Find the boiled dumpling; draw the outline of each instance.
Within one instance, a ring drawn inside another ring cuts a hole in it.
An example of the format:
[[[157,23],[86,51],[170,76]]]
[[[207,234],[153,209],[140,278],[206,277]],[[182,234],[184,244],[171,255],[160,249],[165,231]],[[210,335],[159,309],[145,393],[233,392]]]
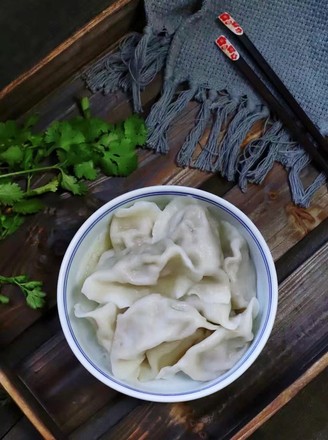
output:
[[[217,303],[208,303],[201,300],[197,295],[193,295],[183,297],[183,300],[197,309],[208,321],[213,323],[218,324],[228,329],[235,329],[235,324],[230,320],[231,314],[231,304]]]
[[[108,258],[102,258],[95,272],[86,279],[82,287],[82,292],[88,299],[103,303],[110,301],[114,302],[119,307],[128,307],[136,300],[152,291],[156,291],[169,296],[178,297],[183,296],[190,286],[202,278],[202,274],[193,265],[190,259],[182,248],[173,243],[170,239],[164,239],[151,245],[147,243],[114,253],[108,252]]]
[[[177,339],[182,340],[194,334],[198,328],[202,328],[212,330],[216,330],[218,326],[212,324],[199,314],[195,308],[183,302],[169,298],[166,298],[158,294],[151,294],[137,301],[124,313],[117,317],[117,324],[112,346],[111,355],[111,362],[114,376],[125,380],[133,375],[138,378],[141,363],[144,361],[146,351],[158,346],[164,342],[176,341]]]
[[[163,239],[168,237],[172,232],[171,225],[172,227],[172,219],[174,219],[176,215],[182,212],[188,206],[196,203],[193,198],[189,197],[177,197],[168,203],[160,214],[157,218],[154,224],[152,232],[153,242],[156,242]]]
[[[105,348],[109,353],[112,345],[112,341],[116,325],[116,321],[118,312],[117,307],[112,303],[108,303],[95,309],[91,311],[84,311],[82,307],[79,303],[75,305],[74,312],[76,317],[81,318],[86,318],[95,326],[96,330],[96,334],[99,344]]]
[[[144,201],[139,201],[130,207],[126,208],[122,208],[116,211],[111,222],[110,229],[110,237],[114,250],[120,250],[141,244],[150,241],[152,237],[152,231],[154,223],[161,211],[155,203]]]
[[[214,222],[210,221],[210,217],[207,208],[190,199],[187,205],[185,200],[181,201],[177,199],[168,204],[155,222],[153,232],[153,239],[156,241],[165,236],[173,240],[173,242],[183,249],[191,260],[194,266],[205,276],[215,275],[223,262],[223,257],[220,242],[219,232]]]
[[[226,221],[221,221],[220,235],[224,259],[223,267],[230,280],[232,303],[234,309],[241,309],[247,306],[251,299],[255,296],[256,290],[256,280],[254,267],[250,257],[247,243],[245,239],[236,228]]]
[[[258,312],[258,304],[256,298],[253,298],[244,312],[232,318],[238,320],[238,324],[235,330],[228,330],[220,326],[216,331],[199,343],[190,348],[182,358],[173,366],[164,367],[159,373],[157,378],[167,378],[181,371],[193,379],[199,381],[206,381],[214,379],[231,368],[239,360],[246,350],[250,342],[253,338],[252,328],[253,324],[253,320]]]
[[[231,300],[231,294],[229,277],[227,275],[222,269],[217,269],[215,276],[204,276],[200,281],[193,284],[188,291],[186,295],[196,295],[203,301],[210,303],[219,303],[230,304]]]
[[[190,197],[176,197],[162,209],[152,202],[139,201],[127,208],[118,209],[113,216],[110,227],[110,240],[113,247],[102,254],[94,272],[86,278],[82,287],[82,294],[99,305],[95,310],[85,311],[78,303],[75,308],[75,316],[89,319],[95,327],[98,341],[109,353],[112,370],[115,377],[132,382],[166,378],[178,373],[184,373],[193,379],[203,381],[215,378],[232,367],[241,357],[253,339],[252,324],[258,310],[256,295],[256,276],[246,240],[235,227],[228,223],[214,218],[206,205]]]
[[[169,342],[164,342],[157,346],[145,352],[145,359],[141,366],[138,380],[145,381],[154,379],[158,374],[160,370],[166,366],[175,365],[190,347],[204,339],[211,334],[211,331],[203,328],[198,328],[195,333],[183,339]]]
[[[205,277],[197,283],[193,284],[182,299],[196,308],[207,320],[216,324],[219,324],[229,329],[234,329],[234,324],[230,321],[231,309],[231,297],[229,277],[227,275],[221,268],[217,272],[216,276],[210,277]]]

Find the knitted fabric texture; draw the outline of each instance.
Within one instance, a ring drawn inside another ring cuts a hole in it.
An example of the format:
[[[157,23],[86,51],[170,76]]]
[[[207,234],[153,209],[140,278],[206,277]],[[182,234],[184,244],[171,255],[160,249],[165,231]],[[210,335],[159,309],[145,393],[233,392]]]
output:
[[[177,163],[181,166],[191,166],[205,171],[218,172],[229,180],[237,180],[242,190],[246,190],[248,182],[261,183],[276,161],[287,168],[293,201],[302,206],[308,206],[314,193],[325,181],[323,174],[319,174],[311,184],[305,188],[299,175],[311,160],[299,145],[292,141],[280,122],[271,116],[269,110],[246,80],[239,74],[232,62],[219,51],[213,41],[221,34],[225,34],[237,47],[248,63],[253,64],[235,39],[217,19],[219,13],[227,11],[243,26],[244,30],[322,133],[328,136],[328,34],[326,30],[326,22],[328,15],[328,2],[324,0],[271,0],[207,0],[203,2],[187,0],[146,0],[145,5],[148,22],[143,35],[133,34],[123,42],[119,52],[106,57],[86,72],[85,79],[88,86],[93,92],[100,90],[106,93],[120,89],[132,94],[135,111],[142,111],[140,93],[152,80],[157,73],[165,67],[165,80],[161,96],[152,108],[147,120],[148,132],[148,147],[160,153],[168,152],[167,131],[174,120],[193,99],[201,103],[194,127],[187,137],[177,157]],[[249,130],[258,120],[265,121],[262,137],[252,141],[242,150],[240,146]],[[206,130],[210,130],[207,142],[199,152],[199,142]],[[221,127],[225,127],[223,138]]]

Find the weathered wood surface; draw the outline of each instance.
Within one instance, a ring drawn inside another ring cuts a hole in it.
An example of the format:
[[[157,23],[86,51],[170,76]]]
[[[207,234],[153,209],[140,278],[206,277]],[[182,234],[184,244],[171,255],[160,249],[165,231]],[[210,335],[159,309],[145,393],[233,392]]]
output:
[[[29,421],[27,418],[23,417],[12,427],[12,429],[5,434],[1,439],[4,440],[41,440],[47,437],[42,437]]]
[[[328,311],[327,284],[328,236],[327,219],[328,213],[327,190],[324,186],[317,194],[309,210],[297,208],[291,204],[286,174],[281,167],[275,166],[261,186],[251,185],[245,195],[239,189],[219,178],[195,170],[176,168],[175,156],[194,122],[198,109],[197,104],[191,103],[175,122],[169,132],[170,152],[167,156],[159,156],[147,151],[140,151],[140,168],[127,178],[102,178],[89,184],[89,194],[85,197],[72,197],[68,194],[46,196],[44,201],[48,207],[44,212],[31,217],[17,233],[0,244],[0,274],[28,273],[31,277],[43,280],[48,294],[48,310],[37,312],[27,309],[19,292],[11,288],[6,289],[11,298],[11,306],[0,307],[0,346],[7,364],[26,386],[27,394],[16,400],[22,404],[29,392],[36,397],[63,432],[77,440],[86,438],[117,439],[169,439],[229,438],[244,435],[243,426],[252,426],[252,418],[258,427],[275,409],[266,411],[278,396],[299,380],[316,359],[321,363],[328,346],[327,330],[324,324]],[[55,307],[56,282],[62,257],[70,240],[82,222],[104,202],[131,189],[148,185],[171,184],[201,186],[229,200],[249,215],[265,237],[277,262],[278,274],[281,282],[278,314],[273,333],[263,353],[246,374],[235,383],[215,395],[186,404],[151,404],[121,395],[95,380],[77,361],[68,347],[61,332]],[[107,12],[52,54],[44,63],[7,89],[0,100],[0,119],[13,115],[23,117],[24,110],[40,113],[40,129],[55,119],[67,118],[77,112],[76,102],[81,96],[90,95],[84,88],[79,72],[63,83],[73,71],[65,68],[44,84],[44,88],[26,97],[21,93],[50,74],[56,66],[64,66],[67,55],[71,57],[75,70],[82,66],[76,58],[78,48],[91,47],[82,63],[97,56],[108,44],[105,37],[115,39],[127,30],[120,26],[121,17],[132,17],[138,1],[115,1],[111,14]],[[122,119],[131,113],[131,106],[127,97],[119,92],[105,97],[98,93],[90,97],[93,113],[114,122]],[[160,90],[162,81],[159,75],[143,94],[143,103],[147,112]],[[6,438],[18,439],[20,426],[26,422],[19,419]],[[99,48],[89,44],[96,36],[104,38]],[[304,178],[311,179],[316,173],[311,167],[304,172]],[[39,422],[33,420],[40,432],[47,416]],[[257,135],[259,126],[252,129],[252,135]],[[108,23],[113,23],[113,29],[107,32]],[[55,85],[62,84],[45,96]],[[34,105],[41,97],[45,97],[39,104]],[[287,260],[289,270],[285,270]]]
[[[327,417],[328,407],[328,370],[327,368],[314,378],[286,405],[279,410],[274,416],[269,419],[252,434],[250,438],[254,440],[287,440],[293,439],[312,440],[326,440],[328,436],[328,421]]]
[[[317,361],[303,374],[293,383],[283,391],[253,419],[231,438],[231,440],[245,440],[252,434],[270,418],[289,402],[314,378],[328,367],[328,352]]]
[[[51,52],[35,66],[6,86],[0,93],[0,118],[15,118],[32,107],[36,103],[42,99],[55,88],[86,64],[97,57],[112,44],[137,25],[143,22],[143,11],[140,7],[140,0],[116,0],[106,9],[68,39]]]
[[[300,208],[291,203],[289,186],[286,183],[287,176],[285,170],[277,164],[274,169],[268,176],[263,186],[250,186],[246,196],[241,193],[237,187],[233,188],[225,197],[228,200],[239,206],[258,226],[265,238],[275,259],[280,257],[303,238],[312,230],[316,228],[320,223],[328,217],[328,197],[327,186],[322,186],[318,192],[314,196],[309,208]],[[313,179],[317,172],[312,167],[308,167],[302,174],[303,179]]]
[[[65,438],[59,428],[54,422],[47,412],[26,388],[22,381],[2,362],[0,362],[0,383],[3,388],[11,397],[15,401],[27,418],[31,421],[33,425],[38,426],[39,431],[42,436],[50,440],[60,440]]]

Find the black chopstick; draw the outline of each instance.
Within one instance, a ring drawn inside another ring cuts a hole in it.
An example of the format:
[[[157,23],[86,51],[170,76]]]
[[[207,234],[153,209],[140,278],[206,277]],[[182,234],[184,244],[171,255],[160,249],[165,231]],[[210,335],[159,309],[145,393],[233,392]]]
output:
[[[216,43],[221,50],[233,61],[236,66],[261,96],[267,103],[269,107],[280,119],[289,130],[295,140],[299,142],[312,158],[315,164],[328,175],[328,163],[322,155],[319,149],[316,148],[310,140],[307,135],[299,126],[294,124],[292,114],[287,110],[281,104],[268,88],[240,55],[238,52],[225,36],[222,35],[216,39]]]
[[[276,90],[289,106],[292,111],[299,119],[303,125],[317,143],[320,148],[328,154],[328,144],[325,138],[321,134],[317,128],[287,88],[252,42],[245,33],[243,29],[231,16],[227,11],[218,16],[218,19],[234,34],[238,37],[238,41],[243,45],[249,55],[267,78],[276,89]]]

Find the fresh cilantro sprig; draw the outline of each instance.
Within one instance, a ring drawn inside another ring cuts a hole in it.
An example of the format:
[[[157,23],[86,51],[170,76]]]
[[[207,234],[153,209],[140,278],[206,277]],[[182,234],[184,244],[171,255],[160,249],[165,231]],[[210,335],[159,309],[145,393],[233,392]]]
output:
[[[70,192],[75,195],[83,195],[86,191],[86,187],[82,180],[96,180],[101,173],[110,176],[126,176],[137,168],[137,158],[136,147],[144,145],[147,133],[144,121],[139,116],[133,115],[120,124],[113,125],[99,118],[91,116],[90,106],[88,98],[83,98],[81,102],[82,116],[78,116],[69,120],[53,122],[44,133],[34,133],[34,127],[37,120],[34,116],[27,120],[23,126],[18,126],[15,121],[8,121],[0,123],[0,239],[3,239],[17,230],[24,220],[24,215],[33,214],[44,208],[39,196],[48,192],[55,192],[60,188]],[[36,177],[41,173],[49,173],[51,180],[39,187],[36,182]]]
[[[26,275],[22,275],[11,277],[0,276],[0,285],[9,284],[18,286],[24,295],[27,304],[30,308],[35,309],[42,308],[45,303],[45,298],[46,294],[42,290],[42,282],[30,280]],[[0,303],[5,304],[9,303],[9,298],[4,294],[0,293]]]
[[[20,215],[17,214],[11,215],[0,214],[0,240],[4,239],[8,236],[14,233],[24,222],[24,217]]]

